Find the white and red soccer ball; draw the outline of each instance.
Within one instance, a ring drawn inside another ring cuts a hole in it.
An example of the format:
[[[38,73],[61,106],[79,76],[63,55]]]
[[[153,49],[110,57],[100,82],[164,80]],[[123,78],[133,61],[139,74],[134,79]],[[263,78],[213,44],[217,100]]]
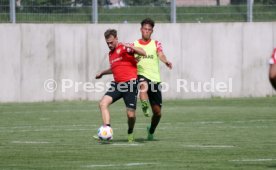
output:
[[[109,126],[103,126],[105,125],[101,126],[98,130],[98,133],[97,134],[99,138],[99,139],[104,140],[109,140],[113,139],[113,131],[111,127]]]

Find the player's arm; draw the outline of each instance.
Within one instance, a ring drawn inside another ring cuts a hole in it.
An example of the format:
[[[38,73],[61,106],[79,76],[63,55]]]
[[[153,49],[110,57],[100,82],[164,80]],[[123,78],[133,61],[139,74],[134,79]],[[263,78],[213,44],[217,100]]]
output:
[[[103,75],[112,74],[112,72],[111,68],[104,70],[97,74],[95,78],[98,79],[100,79]]]
[[[146,53],[143,48],[139,47],[135,47],[134,45],[130,44],[122,44],[127,48],[129,49],[132,50],[127,52],[132,52],[139,55],[144,56],[146,56]]]
[[[142,56],[146,56],[146,53],[143,48],[139,47],[133,47],[135,46],[131,47],[134,51],[134,53],[135,53]]]
[[[164,53],[163,52],[162,44],[158,41],[155,41],[157,49],[156,48],[157,54],[158,56],[161,61],[170,69],[172,69],[172,63],[169,61],[167,59]]]
[[[172,63],[169,61],[167,59],[164,53],[162,52],[164,51],[159,51],[158,54],[159,59],[170,69],[172,69]]]

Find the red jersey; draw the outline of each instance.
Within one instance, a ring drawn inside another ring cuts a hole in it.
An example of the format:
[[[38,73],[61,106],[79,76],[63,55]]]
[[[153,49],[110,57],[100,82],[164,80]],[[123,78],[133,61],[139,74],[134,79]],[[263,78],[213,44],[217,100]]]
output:
[[[116,48],[112,51],[109,52],[109,57],[110,67],[112,71],[114,78],[115,82],[126,82],[135,79],[137,79],[137,62],[134,56],[134,51],[131,49],[126,47],[120,43],[119,43]]]
[[[274,48],[272,55],[272,57],[269,62],[271,64],[276,64],[276,48]]]

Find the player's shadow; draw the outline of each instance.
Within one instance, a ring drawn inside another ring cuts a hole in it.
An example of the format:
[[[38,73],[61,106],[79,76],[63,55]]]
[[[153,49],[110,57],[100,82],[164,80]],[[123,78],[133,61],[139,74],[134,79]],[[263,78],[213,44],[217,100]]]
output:
[[[276,168],[276,164],[272,164],[274,165],[269,165],[266,167],[271,168]]]
[[[142,138],[135,138],[134,143],[141,143],[152,142],[147,140],[148,139]],[[113,139],[112,142],[115,143],[128,143],[128,140],[126,139]],[[155,139],[154,139],[153,141],[159,141]]]

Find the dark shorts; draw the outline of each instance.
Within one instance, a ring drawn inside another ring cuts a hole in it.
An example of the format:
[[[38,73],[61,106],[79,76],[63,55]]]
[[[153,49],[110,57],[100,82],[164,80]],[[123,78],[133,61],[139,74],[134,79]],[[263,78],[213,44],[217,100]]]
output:
[[[121,83],[111,82],[111,86],[105,95],[107,95],[111,97],[112,99],[112,103],[113,103],[120,99],[122,97],[127,108],[136,109],[137,97],[138,90],[137,88],[137,84],[138,84],[136,80],[132,80],[134,81],[130,81]]]
[[[138,80],[139,84],[141,82],[146,82],[148,85],[148,89],[147,93],[149,98],[149,101],[151,105],[160,105],[158,106],[162,107],[162,99],[161,88],[161,84],[159,83],[152,82],[152,81],[141,75],[138,75]]]

